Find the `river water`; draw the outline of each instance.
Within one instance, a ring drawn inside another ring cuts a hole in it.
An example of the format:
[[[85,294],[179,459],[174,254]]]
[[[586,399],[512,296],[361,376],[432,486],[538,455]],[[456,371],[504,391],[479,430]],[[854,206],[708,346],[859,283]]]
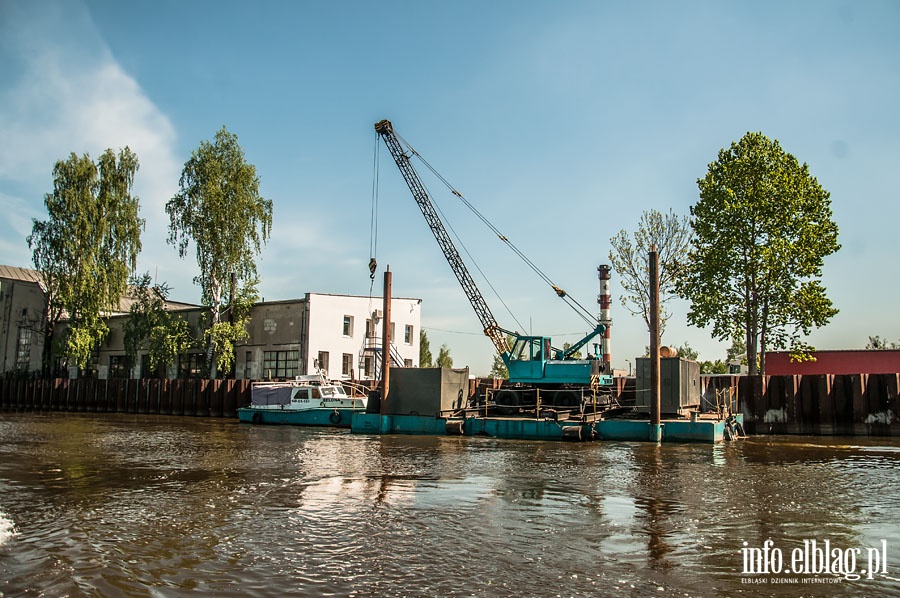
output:
[[[765,596],[900,595],[900,440],[888,438],[755,437],[728,444],[572,443],[513,441],[483,438],[355,435],[339,430],[254,426],[230,420],[117,414],[0,413],[0,594],[4,596],[478,596]],[[820,564],[827,553],[830,573]]]

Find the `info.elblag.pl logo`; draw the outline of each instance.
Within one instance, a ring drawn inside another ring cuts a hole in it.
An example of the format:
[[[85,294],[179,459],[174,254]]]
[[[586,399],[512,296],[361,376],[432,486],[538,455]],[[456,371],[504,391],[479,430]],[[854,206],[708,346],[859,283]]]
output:
[[[836,583],[843,579],[849,580],[874,579],[876,575],[887,575],[887,540],[881,540],[880,546],[842,548],[831,545],[830,540],[819,541],[813,540],[803,540],[803,547],[797,546],[786,554],[770,540],[766,540],[761,548],[750,547],[747,542],[742,542],[743,575],[784,576],[797,576],[777,578],[758,578],[763,583],[775,582],[784,583],[807,583],[816,582]],[[832,579],[815,579],[820,576],[832,576]]]

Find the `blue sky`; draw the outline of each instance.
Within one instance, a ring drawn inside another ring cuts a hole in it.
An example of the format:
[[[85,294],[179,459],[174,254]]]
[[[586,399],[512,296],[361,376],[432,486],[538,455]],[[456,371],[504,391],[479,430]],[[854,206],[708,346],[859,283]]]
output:
[[[197,302],[194,260],[180,261],[167,239],[165,203],[177,190],[181,167],[202,140],[210,140],[223,125],[238,136],[248,161],[257,166],[262,194],[276,205],[273,235],[258,260],[262,295],[269,300],[296,298],[310,292],[367,294],[375,121],[388,117],[402,136],[560,286],[589,308],[596,309],[597,265],[608,262],[609,239],[621,229],[633,231],[643,210],[687,212],[698,199],[696,181],[721,149],[751,130],[779,140],[829,190],[843,248],[825,261],[824,283],[840,314],[808,340],[819,348],[863,348],[870,334],[900,340],[900,320],[893,311],[900,288],[896,229],[900,216],[900,36],[900,4],[893,2],[554,2],[518,1],[400,2],[58,1],[0,0],[0,210],[0,263],[28,267],[31,218],[44,219],[43,195],[52,189],[52,164],[72,152],[96,155],[129,144],[142,161],[135,186],[147,224],[139,266],[173,287],[173,299]],[[423,298],[423,321],[434,351],[446,342],[456,363],[486,374],[493,350],[386,151],[380,151],[377,261],[392,268],[395,295]],[[503,304],[531,331],[574,343],[586,325],[475,219],[419,170],[459,236],[504,302],[478,280],[501,326],[518,327]],[[620,289],[613,272],[613,363],[625,369],[649,342],[643,324],[618,304]],[[687,304],[673,300],[664,344],[690,343],[706,359],[723,358],[727,345],[686,324]]]

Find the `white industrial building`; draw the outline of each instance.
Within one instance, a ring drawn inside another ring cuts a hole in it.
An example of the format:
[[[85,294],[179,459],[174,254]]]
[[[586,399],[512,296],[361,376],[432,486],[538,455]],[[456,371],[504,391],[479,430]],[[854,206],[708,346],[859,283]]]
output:
[[[247,340],[236,345],[234,376],[239,379],[282,379],[324,370],[330,378],[362,381],[377,378],[381,369],[382,298],[318,293],[308,293],[301,299],[257,303],[252,307]],[[3,372],[30,374],[40,371],[43,342],[43,325],[45,297],[37,271],[0,265],[0,364]],[[125,355],[123,330],[131,300],[124,298],[119,312],[106,318],[110,333],[96,353],[93,366],[86,374],[106,378],[136,378],[153,376],[146,366],[146,353],[139,353],[137,363],[129,364]],[[392,365],[403,367],[418,367],[422,299],[408,298],[391,298]],[[204,349],[199,347],[183,355],[165,373],[165,377],[203,377]],[[204,307],[170,301],[167,308],[183,317],[196,329]]]
[[[383,298],[376,297],[307,293],[302,300],[266,302],[255,305],[251,313],[250,340],[238,346],[236,377],[250,379],[270,379],[289,378],[322,370],[332,379],[370,380],[377,377],[381,363],[382,310]],[[391,329],[393,366],[418,367],[419,343],[422,299],[406,298],[391,298]]]

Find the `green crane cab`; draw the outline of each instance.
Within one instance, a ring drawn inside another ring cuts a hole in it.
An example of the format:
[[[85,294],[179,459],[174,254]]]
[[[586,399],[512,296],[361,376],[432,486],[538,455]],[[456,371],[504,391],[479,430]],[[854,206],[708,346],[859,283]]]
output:
[[[553,348],[550,337],[517,335],[509,352],[502,355],[509,374],[509,381],[514,384],[543,385],[590,385],[594,383],[601,385],[611,385],[613,381],[610,373],[602,371],[602,360],[596,353],[586,359],[575,359],[571,357],[593,338],[604,333],[607,328],[600,323],[590,334],[564,351]]]

